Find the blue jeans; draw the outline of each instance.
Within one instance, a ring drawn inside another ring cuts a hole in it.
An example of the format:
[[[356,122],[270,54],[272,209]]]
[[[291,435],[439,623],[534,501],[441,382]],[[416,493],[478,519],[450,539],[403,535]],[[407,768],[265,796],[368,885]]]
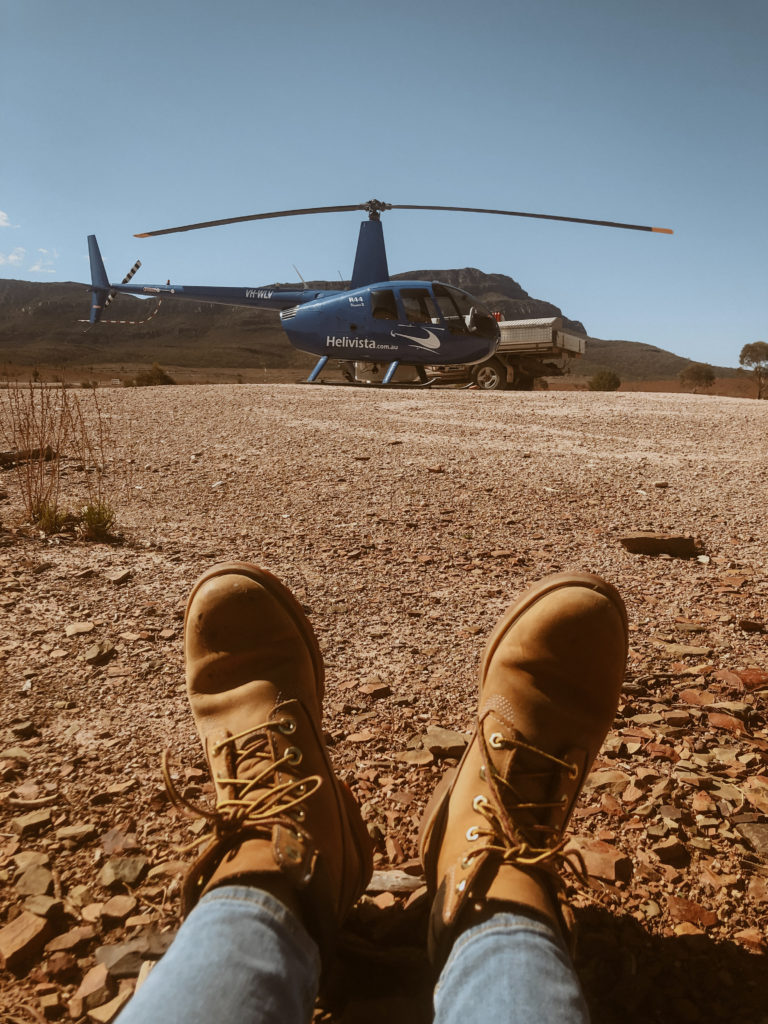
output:
[[[249,886],[221,886],[203,897],[184,923],[172,946],[119,1016],[118,1024],[306,1024],[311,1019],[320,973],[320,959],[317,947],[295,915],[268,893]],[[551,926],[522,913],[501,913],[459,935],[440,976],[434,995],[435,1021],[439,1024],[462,1024],[542,1021],[548,1024],[586,1024],[589,1016],[569,956]]]

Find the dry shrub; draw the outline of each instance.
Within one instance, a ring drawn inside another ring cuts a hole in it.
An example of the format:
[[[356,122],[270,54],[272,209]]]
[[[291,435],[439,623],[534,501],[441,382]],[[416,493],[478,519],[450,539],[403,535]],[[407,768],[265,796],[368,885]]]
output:
[[[0,410],[0,437],[9,450],[0,454],[0,464],[14,470],[23,507],[28,518],[47,534],[59,532],[65,525],[75,525],[86,539],[107,539],[116,519],[106,467],[113,441],[108,418],[104,415],[96,390],[92,389],[81,395],[63,388],[40,387],[31,382],[27,385],[9,387],[3,392]],[[66,512],[61,505],[62,471],[64,458],[83,473],[85,502],[77,513]]]

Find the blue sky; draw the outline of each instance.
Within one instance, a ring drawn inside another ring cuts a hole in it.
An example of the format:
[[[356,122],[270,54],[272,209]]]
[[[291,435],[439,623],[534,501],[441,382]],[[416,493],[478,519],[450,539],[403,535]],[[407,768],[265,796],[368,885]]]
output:
[[[133,239],[133,233],[191,222],[287,208],[358,203],[373,197],[392,203],[480,206],[616,220],[674,228],[674,236],[475,215],[393,211],[383,217],[391,271],[472,266],[514,277],[531,295],[554,302],[596,337],[641,340],[702,361],[735,366],[743,344],[768,337],[768,202],[766,184],[768,161],[768,4],[763,0],[474,0],[392,0],[380,5],[357,0],[282,5],[254,0],[131,0],[0,0],[0,276],[39,281],[88,280],[86,234],[97,234],[111,279],[119,280],[138,256],[144,264],[136,280],[151,283],[256,285],[295,280],[294,263],[306,280],[350,275],[360,215],[351,213],[245,224],[155,239]]]

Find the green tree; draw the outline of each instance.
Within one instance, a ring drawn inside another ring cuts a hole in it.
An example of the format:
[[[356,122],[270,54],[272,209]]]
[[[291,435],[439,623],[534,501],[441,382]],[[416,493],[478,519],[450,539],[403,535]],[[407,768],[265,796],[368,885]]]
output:
[[[713,367],[709,364],[695,362],[691,362],[681,371],[678,378],[682,386],[692,389],[695,394],[700,389],[706,389],[712,386],[715,382],[715,373]]]
[[[588,387],[590,391],[615,391],[621,386],[621,379],[614,371],[608,370],[604,370],[599,372],[589,380]]]
[[[743,346],[739,359],[740,366],[753,370],[757,387],[757,399],[765,398],[768,390],[768,343],[760,340]]]

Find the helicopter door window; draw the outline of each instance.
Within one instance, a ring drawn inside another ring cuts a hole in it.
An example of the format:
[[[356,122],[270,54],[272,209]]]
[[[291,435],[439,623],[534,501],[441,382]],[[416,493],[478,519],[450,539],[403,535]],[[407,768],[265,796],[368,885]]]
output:
[[[433,287],[435,299],[439,306],[444,320],[449,329],[454,333],[462,334],[468,333],[465,319],[456,303],[452,294],[445,286],[435,283]]]
[[[394,292],[390,289],[380,289],[370,291],[372,316],[377,319],[394,320],[398,320],[398,314]]]
[[[439,311],[430,293],[425,289],[402,289],[400,295],[406,319],[413,323],[439,323]]]

